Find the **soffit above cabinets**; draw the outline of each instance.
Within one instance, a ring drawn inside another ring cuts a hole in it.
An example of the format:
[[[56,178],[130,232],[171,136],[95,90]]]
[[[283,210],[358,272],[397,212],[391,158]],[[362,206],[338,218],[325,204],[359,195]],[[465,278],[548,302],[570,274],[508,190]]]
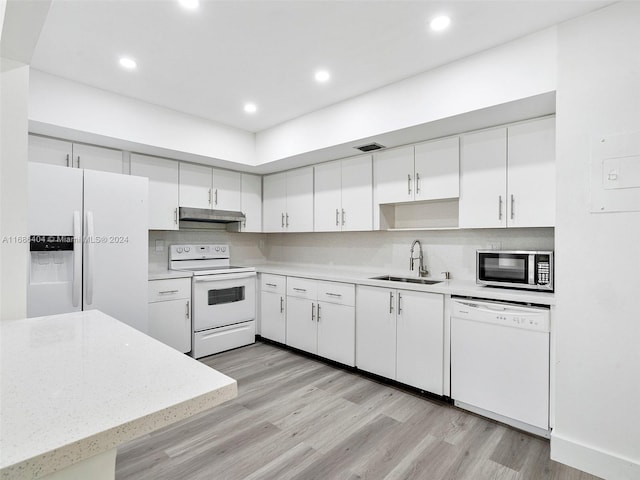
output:
[[[186,11],[174,0],[122,1],[70,1],[53,1],[32,59],[33,68],[85,84],[252,132],[262,131],[283,122],[529,34],[612,3],[608,1],[548,1],[542,6],[536,1],[397,2],[393,1],[201,1],[198,11]],[[428,29],[429,19],[444,12],[451,16],[452,24],[448,31],[435,34]],[[132,72],[125,71],[116,63],[122,55],[135,57],[138,68]],[[320,85],[312,78],[318,68],[326,68],[333,74],[329,82]],[[258,104],[258,112],[249,116],[242,107],[248,101]]]

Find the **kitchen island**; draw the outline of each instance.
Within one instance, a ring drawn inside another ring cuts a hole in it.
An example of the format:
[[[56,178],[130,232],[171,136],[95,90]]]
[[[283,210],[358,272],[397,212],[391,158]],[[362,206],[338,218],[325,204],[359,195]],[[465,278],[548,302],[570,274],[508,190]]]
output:
[[[126,325],[96,310],[27,319],[0,321],[0,479],[25,479],[46,478],[50,480],[90,478],[94,480],[114,479],[115,459],[118,445],[213,407],[237,396],[237,384],[234,380]]]

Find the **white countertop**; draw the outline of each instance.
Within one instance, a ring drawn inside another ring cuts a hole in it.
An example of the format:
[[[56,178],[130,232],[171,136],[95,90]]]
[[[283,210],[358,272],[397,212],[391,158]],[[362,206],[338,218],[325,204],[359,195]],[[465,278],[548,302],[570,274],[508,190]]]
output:
[[[1,352],[0,357],[0,475],[2,479],[28,479],[37,478],[113,448],[120,444],[205,410],[237,396],[237,386],[234,380],[100,312],[92,311],[17,320],[0,321]]]
[[[309,278],[321,280],[351,283],[365,285],[454,295],[508,301],[530,303],[542,305],[555,305],[555,298],[554,293],[481,286],[469,281],[455,280],[444,280],[440,283],[432,285],[376,280],[369,278],[376,276],[389,275],[406,277],[411,276],[410,272],[384,271],[363,268],[353,269],[348,269],[337,267],[325,267],[304,265],[278,264],[270,264],[256,265],[257,272]],[[434,277],[433,280],[440,280]]]
[[[148,280],[158,280],[180,278],[190,278],[194,275],[191,271],[185,271],[171,270],[164,268],[166,269],[150,269],[148,273]]]

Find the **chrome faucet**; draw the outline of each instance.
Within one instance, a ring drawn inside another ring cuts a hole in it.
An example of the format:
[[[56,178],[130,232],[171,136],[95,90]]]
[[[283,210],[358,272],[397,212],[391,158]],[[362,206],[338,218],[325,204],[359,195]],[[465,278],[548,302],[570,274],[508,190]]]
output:
[[[410,253],[410,270],[413,271],[414,269],[414,260],[418,259],[419,261],[418,272],[418,276],[421,277],[427,276],[428,272],[425,267],[423,261],[423,257],[422,246],[420,241],[416,239],[412,242]],[[414,249],[417,243],[419,256],[417,257],[414,256]]]

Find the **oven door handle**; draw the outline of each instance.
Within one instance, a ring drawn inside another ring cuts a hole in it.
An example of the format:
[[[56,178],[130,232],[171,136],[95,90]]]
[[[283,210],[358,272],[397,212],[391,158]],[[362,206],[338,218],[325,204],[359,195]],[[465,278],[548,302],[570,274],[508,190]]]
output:
[[[195,283],[203,283],[220,281],[235,280],[256,277],[256,272],[249,272],[245,273],[221,274],[214,274],[201,276],[197,276],[193,277]]]

